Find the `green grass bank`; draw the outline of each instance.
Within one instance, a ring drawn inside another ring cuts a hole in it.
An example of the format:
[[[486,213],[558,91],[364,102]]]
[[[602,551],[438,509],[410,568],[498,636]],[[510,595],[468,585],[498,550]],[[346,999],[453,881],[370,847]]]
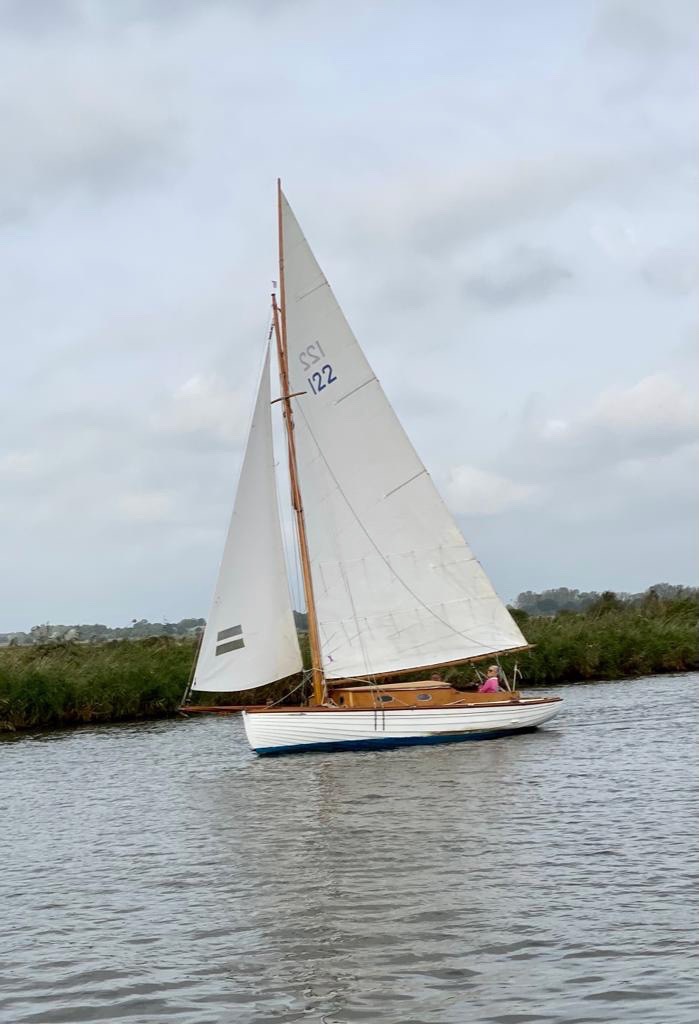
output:
[[[196,646],[193,641],[158,637],[135,641],[119,640],[101,644],[84,644],[69,642],[0,648],[0,730],[27,729],[94,722],[119,721],[172,716],[176,714],[191,671]],[[653,595],[631,605],[607,593],[585,612],[561,612],[553,616],[535,616],[519,611],[513,612],[529,642],[537,646],[517,658],[525,679],[522,687],[632,677],[660,673],[686,671],[699,668],[698,618],[699,600],[693,597],[665,601]],[[241,695],[195,695],[197,703],[239,703],[243,699],[251,703],[281,699],[299,680],[291,679]],[[446,670],[443,677],[457,686],[473,680],[473,665]],[[501,659],[505,670],[511,672],[513,659]]]

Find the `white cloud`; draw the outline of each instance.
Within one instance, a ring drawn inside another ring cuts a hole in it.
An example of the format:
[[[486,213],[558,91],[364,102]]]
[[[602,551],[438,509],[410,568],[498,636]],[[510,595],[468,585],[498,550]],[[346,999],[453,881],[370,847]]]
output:
[[[526,301],[539,301],[557,290],[573,276],[571,270],[560,261],[554,254],[543,249],[521,244],[510,250],[495,263],[468,276],[463,285],[465,294],[486,307],[497,308],[510,304]]]
[[[594,36],[596,43],[623,49],[636,58],[661,64],[664,59],[672,57],[678,50],[688,47],[688,38],[697,27],[696,4],[691,0],[674,0],[661,9],[655,0],[605,0]]]
[[[691,438],[699,425],[699,407],[683,386],[668,373],[658,373],[645,378],[627,389],[607,392],[600,396],[590,413],[582,422],[591,425],[598,424],[636,439],[640,436],[652,443],[653,439],[661,443],[666,442],[672,445]]]
[[[143,491],[136,493],[123,494],[118,498],[117,507],[120,517],[127,521],[138,523],[160,524],[167,521],[171,518],[175,505],[172,493],[162,491]]]
[[[537,486],[519,483],[505,477],[471,466],[456,466],[451,470],[446,488],[447,504],[456,515],[479,517],[497,516],[508,510],[529,503],[538,496],[540,490]]]
[[[594,399],[589,408],[567,417],[553,416],[531,425],[517,441],[506,462],[519,465],[521,471],[534,479],[550,481],[555,475],[593,474],[606,467],[629,461],[646,461],[666,455],[697,440],[699,428],[699,409],[691,393],[670,373],[657,373],[644,378],[632,386],[607,390]]]
[[[0,457],[0,480],[8,483],[34,479],[39,474],[40,460],[35,452],[10,452]]]
[[[147,69],[117,37],[94,38],[91,46],[58,36],[37,47],[34,40],[6,39],[1,52],[4,71],[0,86],[0,111],[3,123],[3,158],[0,164],[2,210],[7,218],[22,216],[35,209],[38,201],[59,197],[76,188],[100,194],[134,187],[144,181],[160,180],[182,158],[175,143],[180,129],[167,101],[167,84],[156,71]],[[70,42],[71,58],[66,60],[65,44]]]
[[[557,149],[525,157],[520,152],[504,160],[500,157],[488,159],[484,154],[473,156],[466,165],[439,169],[427,178],[422,170],[404,175],[399,185],[390,181],[379,193],[368,196],[364,192],[349,197],[353,223],[348,227],[357,241],[368,247],[389,239],[397,249],[407,247],[422,258],[444,261],[479,238],[490,236],[520,223],[548,219],[563,211],[582,196],[587,197],[626,177],[639,162],[645,165],[647,174],[652,171],[648,142],[638,141],[636,152],[624,152],[592,142],[587,146],[559,144]],[[659,155],[652,153],[655,162]]]
[[[685,239],[673,245],[666,245],[657,249],[649,256],[641,270],[642,277],[650,286],[671,295],[686,295],[696,290],[699,282],[699,261],[695,239]]]
[[[250,395],[243,396],[237,391],[229,387],[219,375],[199,373],[190,377],[178,388],[165,408],[152,416],[152,423],[156,431],[180,437],[197,437],[201,443],[216,447],[237,445],[242,442],[251,406]]]

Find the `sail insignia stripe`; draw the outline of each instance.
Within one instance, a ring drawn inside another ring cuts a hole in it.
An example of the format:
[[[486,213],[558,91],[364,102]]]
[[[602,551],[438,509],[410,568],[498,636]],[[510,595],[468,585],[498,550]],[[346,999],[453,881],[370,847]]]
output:
[[[239,638],[228,643],[225,643],[218,645],[215,652],[216,656],[219,656],[226,653],[243,648],[245,646],[243,638]]]
[[[233,637],[242,635],[242,625],[236,625],[218,632],[217,637],[217,642]]]

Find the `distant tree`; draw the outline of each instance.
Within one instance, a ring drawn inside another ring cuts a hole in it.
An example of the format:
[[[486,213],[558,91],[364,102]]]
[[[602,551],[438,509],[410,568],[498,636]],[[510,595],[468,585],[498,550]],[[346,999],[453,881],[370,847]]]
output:
[[[606,591],[601,594],[599,598],[588,610],[592,615],[599,616],[618,611],[624,607],[624,603],[615,592],[610,591]]]
[[[530,612],[523,610],[525,609],[508,606],[508,610],[517,624],[524,624],[530,617]]]
[[[308,617],[306,613],[295,611],[293,613],[296,629],[300,632],[308,632]]]
[[[581,595],[578,590],[562,587],[537,593],[529,591],[521,593],[517,599],[517,607],[532,614],[539,615],[553,615],[562,610],[575,611],[583,610],[588,603],[590,595]]]
[[[614,594],[610,591],[601,594],[597,592],[582,592],[576,589],[562,587],[538,593],[530,591],[523,592],[518,596],[516,604],[518,608],[532,615],[553,616],[565,612],[584,612],[595,607],[603,609],[610,606],[610,595],[623,606],[635,602],[639,603],[645,596],[624,593]],[[672,587],[666,584],[668,591],[686,591],[692,588]]]

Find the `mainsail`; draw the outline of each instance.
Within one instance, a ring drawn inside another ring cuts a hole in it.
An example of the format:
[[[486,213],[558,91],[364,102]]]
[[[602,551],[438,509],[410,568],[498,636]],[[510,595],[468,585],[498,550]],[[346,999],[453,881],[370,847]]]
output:
[[[329,679],[384,674],[472,658],[527,646],[524,638],[470,550],[403,429],[356,340],[288,204],[282,196],[283,260],[286,288],[286,340],[291,393],[305,392],[293,400],[300,482],[308,533],[311,568],[324,672]]]
[[[232,692],[250,689],[301,671],[302,663],[291,605],[284,558],[275,480],[270,396],[270,358],[268,349],[265,360],[213,602],[201,646],[192,686],[195,690]]]

